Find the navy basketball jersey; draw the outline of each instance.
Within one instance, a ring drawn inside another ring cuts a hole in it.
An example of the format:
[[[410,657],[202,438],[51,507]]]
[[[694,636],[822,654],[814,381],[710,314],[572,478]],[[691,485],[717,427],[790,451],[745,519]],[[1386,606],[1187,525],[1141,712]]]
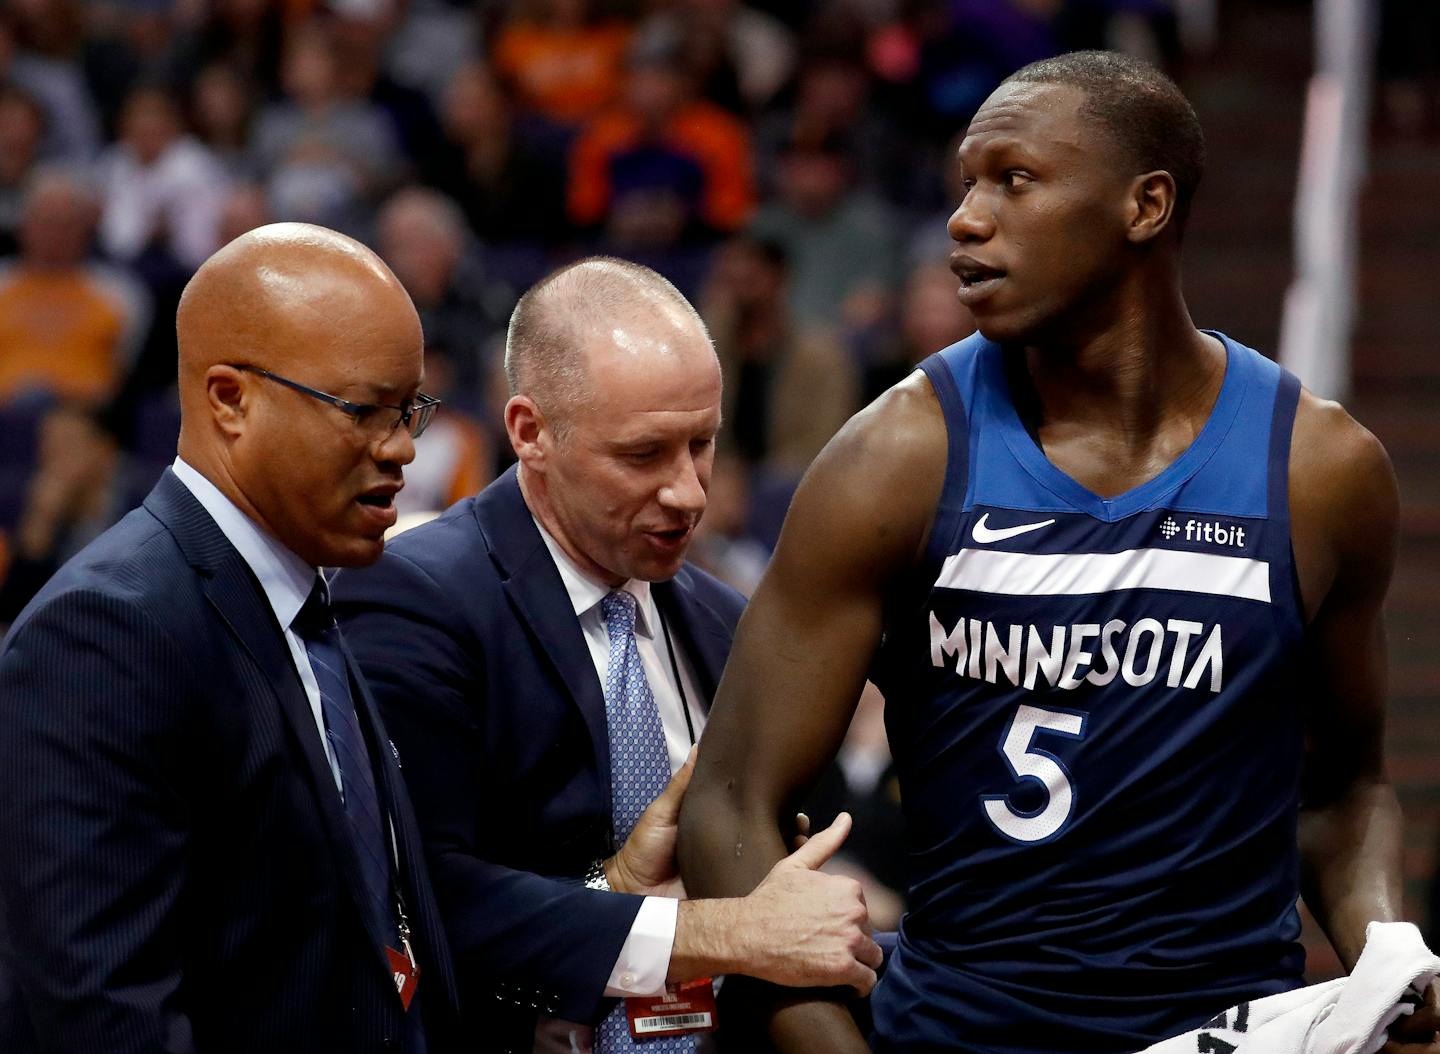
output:
[[[941,1050],[1001,1054],[1124,1054],[1201,1024],[1228,1006],[1300,984],[1297,827],[1302,728],[1292,674],[1303,627],[1290,544],[1286,469],[1299,382],[1259,354],[1224,337],[1226,372],[1209,419],[1188,449],[1155,478],[1117,497],[1102,499],[1056,468],[1025,429],[1011,400],[1000,347],[977,335],[921,363],[945,411],[949,440],[947,473],[919,583],[908,602],[893,609],[872,676],[885,695],[887,724],[901,786],[912,888],[896,954],[873,999],[879,1050],[908,1054]]]

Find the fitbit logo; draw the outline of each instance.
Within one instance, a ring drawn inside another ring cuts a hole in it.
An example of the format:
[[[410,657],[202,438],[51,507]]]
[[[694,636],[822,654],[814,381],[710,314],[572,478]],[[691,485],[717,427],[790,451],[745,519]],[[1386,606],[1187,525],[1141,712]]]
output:
[[[1183,521],[1183,526],[1172,517],[1167,516],[1159,526],[1159,531],[1167,541],[1183,534],[1184,541],[1237,548],[1243,548],[1246,544],[1246,527],[1236,524],[1226,524],[1219,521],[1188,518]]]

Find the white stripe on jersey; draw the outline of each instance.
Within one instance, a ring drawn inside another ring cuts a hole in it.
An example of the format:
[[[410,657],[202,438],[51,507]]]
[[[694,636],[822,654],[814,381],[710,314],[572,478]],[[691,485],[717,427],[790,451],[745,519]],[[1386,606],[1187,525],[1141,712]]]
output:
[[[1163,589],[1233,597],[1271,603],[1268,562],[1248,558],[1149,548],[1110,553],[1040,554],[964,549],[947,558],[934,586],[994,594],[1031,596],[1094,594],[1126,589]]]

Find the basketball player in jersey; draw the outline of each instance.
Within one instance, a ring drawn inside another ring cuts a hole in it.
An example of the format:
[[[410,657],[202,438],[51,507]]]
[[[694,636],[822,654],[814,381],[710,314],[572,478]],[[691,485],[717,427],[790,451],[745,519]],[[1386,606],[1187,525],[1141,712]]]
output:
[[[867,676],[882,689],[906,818],[910,909],[872,1001],[875,1050],[900,1054],[1125,1054],[1196,1026],[1241,1001],[1300,986],[1303,962],[1295,900],[1300,889],[1348,967],[1358,958],[1367,921],[1394,919],[1400,907],[1400,814],[1382,759],[1385,648],[1380,613],[1396,549],[1397,490],[1384,449],[1337,405],[1317,398],[1256,351],[1193,325],[1181,293],[1179,247],[1204,158],[1197,117],[1173,83],[1149,66],[1112,54],[1079,53],[1030,65],[1007,80],[977,113],[960,148],[966,193],[949,222],[960,295],[980,333],[937,354],[858,416],[830,443],[799,488],[772,565],[743,617],[683,811],[680,847],[687,890],[706,896],[746,892],[786,853],[786,833],[776,827],[838,747]],[[867,1049],[844,1006],[823,994],[775,1008],[768,1029],[779,1050],[835,1053]],[[1415,1051],[1435,1051],[1433,1008],[1410,1020]]]

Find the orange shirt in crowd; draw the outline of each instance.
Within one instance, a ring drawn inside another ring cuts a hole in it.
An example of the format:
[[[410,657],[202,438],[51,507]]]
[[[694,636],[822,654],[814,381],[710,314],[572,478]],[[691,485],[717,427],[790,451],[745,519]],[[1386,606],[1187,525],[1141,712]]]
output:
[[[516,89],[521,105],[560,124],[578,125],[614,100],[621,84],[624,57],[631,31],[628,26],[616,23],[561,29],[521,21],[509,24],[499,33],[492,56],[498,74]]]
[[[694,161],[704,175],[698,216],[707,226],[720,231],[736,231],[748,220],[756,202],[751,150],[747,129],[736,117],[712,103],[698,100],[683,105],[654,138],[654,144]],[[645,128],[637,117],[623,110],[615,110],[598,117],[582,134],[572,149],[567,206],[572,221],[585,227],[602,222],[609,210],[613,192],[610,180],[611,159],[644,144]]]
[[[84,266],[62,271],[46,271],[10,265],[0,269],[0,402],[28,390],[46,390],[62,397],[94,401],[112,395],[148,320],[142,294],[121,274],[100,266]]]

